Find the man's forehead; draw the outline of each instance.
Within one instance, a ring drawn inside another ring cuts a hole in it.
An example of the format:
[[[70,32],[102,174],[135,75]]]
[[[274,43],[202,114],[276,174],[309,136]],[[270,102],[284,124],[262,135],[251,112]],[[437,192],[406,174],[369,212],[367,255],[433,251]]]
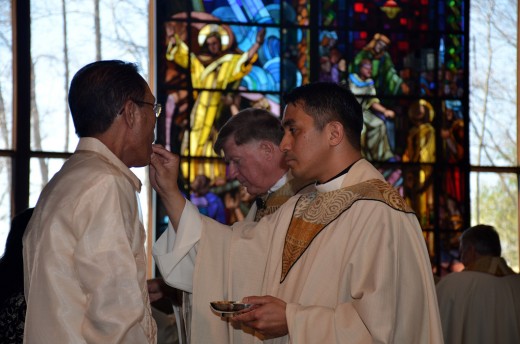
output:
[[[282,119],[282,126],[286,127],[287,126],[293,125],[297,123],[302,121],[306,121],[305,117],[308,117],[312,119],[314,118],[308,114],[304,111],[303,107],[297,104],[288,104],[285,109],[284,112]]]
[[[282,125],[284,126],[293,122],[294,122],[294,113],[296,112],[297,106],[298,105],[292,104],[287,104],[283,112],[283,114],[281,120]]]
[[[284,117],[282,121],[282,126],[288,126],[292,125],[297,121],[293,118],[289,117]]]
[[[222,149],[222,153],[224,157],[224,158],[233,157],[231,156],[241,155],[248,152],[257,145],[257,141],[253,140],[237,145],[234,139],[235,138],[228,138],[223,145]]]

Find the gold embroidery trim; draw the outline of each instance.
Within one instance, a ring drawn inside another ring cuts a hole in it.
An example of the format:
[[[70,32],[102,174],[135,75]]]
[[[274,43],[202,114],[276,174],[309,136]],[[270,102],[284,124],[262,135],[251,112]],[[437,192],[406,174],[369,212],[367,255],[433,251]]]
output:
[[[302,185],[297,179],[293,179],[286,183],[279,189],[268,196],[265,201],[265,208],[257,210],[254,221],[257,222],[265,216],[270,215],[274,213],[289,199],[296,194],[307,185]]]
[[[385,181],[377,179],[373,179],[355,185],[325,193],[312,192],[301,196],[298,200],[287,232],[283,251],[282,262],[282,270],[280,284],[284,281],[290,270],[307,249],[313,240],[325,227],[353,205],[357,200],[374,200],[383,202],[395,209],[407,213],[415,213],[412,209],[393,187]]]

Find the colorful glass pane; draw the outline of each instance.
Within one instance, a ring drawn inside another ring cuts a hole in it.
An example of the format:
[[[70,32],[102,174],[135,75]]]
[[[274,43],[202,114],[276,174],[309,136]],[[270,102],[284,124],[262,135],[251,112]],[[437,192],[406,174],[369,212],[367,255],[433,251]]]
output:
[[[282,95],[296,86],[315,81],[330,81],[348,84],[362,105],[364,121],[362,136],[362,155],[375,164],[389,183],[393,185],[413,208],[424,231],[424,237],[436,271],[443,271],[445,263],[455,261],[454,243],[461,228],[468,226],[467,147],[468,118],[464,87],[467,82],[467,45],[465,13],[466,0],[375,0],[371,1],[353,0],[233,0],[193,1],[179,3],[158,1],[159,20],[158,35],[161,43],[158,47],[159,99],[164,100],[166,116],[160,119],[158,139],[183,156],[182,170],[187,190],[194,175],[204,173],[223,189],[234,183],[227,178],[226,167],[212,149],[212,144],[221,125],[236,112],[247,107],[264,107],[279,116],[283,111]],[[218,59],[223,56],[228,60],[237,55],[248,62],[239,68],[242,74],[233,76]],[[220,52],[213,56],[206,42],[211,32],[220,32]],[[187,48],[172,45],[173,32],[177,32],[179,39]]]

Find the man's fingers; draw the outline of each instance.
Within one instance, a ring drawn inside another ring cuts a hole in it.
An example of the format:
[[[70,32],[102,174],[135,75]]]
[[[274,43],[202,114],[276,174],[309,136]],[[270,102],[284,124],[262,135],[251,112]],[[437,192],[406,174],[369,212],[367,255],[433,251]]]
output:
[[[243,303],[254,304],[260,305],[271,301],[271,300],[270,296],[247,296],[249,297],[244,297],[242,301]]]
[[[232,317],[232,321],[235,322],[241,322],[246,323],[257,320],[256,319],[256,318],[254,310],[250,310],[252,311],[248,311],[241,313],[237,313]]]

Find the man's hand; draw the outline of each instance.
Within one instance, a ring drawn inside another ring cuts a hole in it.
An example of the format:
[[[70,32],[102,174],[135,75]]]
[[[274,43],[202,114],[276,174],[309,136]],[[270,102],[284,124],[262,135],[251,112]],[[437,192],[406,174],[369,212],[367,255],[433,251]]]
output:
[[[160,145],[153,145],[153,152],[151,157],[150,170],[150,180],[152,187],[156,190],[160,197],[174,228],[177,228],[186,201],[179,189],[177,182],[179,171],[180,160],[179,156],[170,152]]]
[[[150,302],[152,303],[163,298],[165,296],[164,293],[163,287],[165,286],[165,281],[161,278],[153,278],[155,279],[151,279],[147,280],[147,284]]]
[[[234,324],[242,324],[255,330],[266,338],[274,338],[283,336],[288,334],[288,330],[286,316],[285,312],[286,308],[286,303],[280,299],[270,296],[251,296],[243,299],[242,302],[246,303],[253,304],[250,310],[243,313],[240,313],[232,317],[231,320]]]
[[[160,145],[154,144],[153,147],[153,152],[151,157],[150,170],[150,181],[154,189],[162,196],[166,195],[170,192],[175,191],[179,191],[177,183],[180,160],[178,156],[170,152]]]

